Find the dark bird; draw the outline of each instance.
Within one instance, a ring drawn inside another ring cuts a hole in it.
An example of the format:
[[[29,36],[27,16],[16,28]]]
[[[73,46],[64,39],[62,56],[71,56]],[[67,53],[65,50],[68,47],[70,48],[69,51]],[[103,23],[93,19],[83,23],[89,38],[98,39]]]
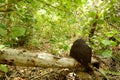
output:
[[[89,67],[89,63],[91,63],[92,51],[90,47],[86,44],[84,40],[81,39],[77,39],[73,44],[70,51],[70,56],[72,57],[80,63],[82,64],[80,65],[83,65],[87,70],[88,71],[89,70],[90,72],[91,68]]]
[[[98,76],[95,75],[97,74],[94,74],[94,71],[98,71],[104,78],[106,80],[107,80],[106,76],[100,71],[99,72],[99,68],[98,70],[99,66],[95,67],[97,66],[91,65],[91,63],[92,51],[90,47],[86,44],[84,40],[80,39],[77,39],[73,44],[70,51],[70,56],[72,57],[80,63],[81,63],[81,66],[82,64],[85,68],[85,71],[89,73],[89,74],[93,74],[94,76],[92,76],[96,79],[94,80],[98,80]]]

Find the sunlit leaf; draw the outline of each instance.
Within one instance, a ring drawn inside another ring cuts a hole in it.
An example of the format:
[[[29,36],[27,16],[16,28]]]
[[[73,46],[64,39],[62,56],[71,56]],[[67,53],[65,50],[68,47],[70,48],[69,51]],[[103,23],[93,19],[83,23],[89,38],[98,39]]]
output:
[[[4,45],[0,45],[0,49],[4,48],[6,46]]]
[[[6,65],[0,64],[0,70],[4,71],[2,72],[7,72],[7,68]]]
[[[102,45],[103,43],[106,47],[106,45],[110,45],[110,41],[108,40],[102,40]]]
[[[111,37],[119,33],[117,30],[111,30],[110,32],[106,32],[105,34],[107,37]]]

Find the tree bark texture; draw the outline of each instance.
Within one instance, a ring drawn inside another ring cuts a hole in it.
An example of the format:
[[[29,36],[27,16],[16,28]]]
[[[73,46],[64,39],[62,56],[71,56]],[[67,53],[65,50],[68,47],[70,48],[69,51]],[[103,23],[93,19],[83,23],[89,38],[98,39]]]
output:
[[[75,68],[79,66],[81,66],[77,64],[79,64],[76,60],[71,57],[58,57],[49,53],[39,52],[41,53],[35,52],[37,53],[31,53],[33,52],[23,50],[15,49],[7,48],[3,48],[5,49],[1,49],[0,52],[0,64],[4,64],[16,66],[30,66],[34,67],[33,66],[37,67],[50,68]],[[94,62],[94,60],[91,61]]]

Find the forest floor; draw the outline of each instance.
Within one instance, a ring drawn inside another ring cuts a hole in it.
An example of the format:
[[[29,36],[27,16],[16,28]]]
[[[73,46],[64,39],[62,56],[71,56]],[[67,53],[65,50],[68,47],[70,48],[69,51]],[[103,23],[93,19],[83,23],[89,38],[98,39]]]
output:
[[[1,71],[0,72],[0,80],[92,80],[90,79],[76,79],[78,78],[73,79],[73,78],[74,75],[71,75],[73,76],[68,78],[69,72],[70,74],[69,69],[61,69],[57,68],[51,69],[53,68],[48,68],[32,67],[27,67],[15,66],[11,66],[7,65],[8,72],[6,73],[5,73]],[[103,61],[100,67],[102,68],[100,69],[104,69],[103,70],[108,78],[108,80],[120,80],[120,49],[118,45],[117,47],[115,47],[113,48],[113,52],[117,52],[118,54],[113,55],[116,57],[106,58],[102,58],[102,62]],[[62,73],[63,72],[65,73]]]

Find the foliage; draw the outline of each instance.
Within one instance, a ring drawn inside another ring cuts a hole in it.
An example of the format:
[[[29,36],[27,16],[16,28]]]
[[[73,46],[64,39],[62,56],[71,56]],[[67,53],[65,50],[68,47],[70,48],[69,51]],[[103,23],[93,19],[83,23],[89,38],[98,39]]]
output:
[[[7,71],[6,65],[4,65],[0,64],[0,70],[4,72],[8,72]]]
[[[85,38],[87,42],[89,38],[90,30],[94,27],[95,29],[94,34],[91,38],[92,43],[94,43],[89,45],[93,48],[94,52],[95,51],[99,54],[105,56],[103,57],[108,57],[112,56],[112,51],[111,46],[116,46],[120,40],[120,33],[119,28],[120,24],[120,14],[119,10],[120,8],[119,4],[120,4],[119,0],[76,0],[70,1],[64,0],[60,1],[52,0],[42,0],[38,1],[34,0],[12,0],[7,2],[3,0],[0,1],[0,3],[4,6],[0,6],[1,19],[0,24],[0,38],[1,44],[4,44],[8,46],[15,47],[24,46],[35,47],[39,47],[43,49],[42,47],[45,47],[45,51],[46,50],[50,52],[55,54],[60,52],[61,51],[69,51],[70,47],[71,39],[72,41],[80,37]],[[111,36],[115,38],[115,40],[110,40]],[[44,46],[44,44],[47,44],[47,46]],[[9,3],[6,6],[5,4]]]
[[[117,72],[108,70],[104,70],[105,73],[107,74],[116,75],[120,75],[120,72]]]
[[[12,27],[10,35],[11,38],[15,38],[21,36],[23,36],[25,33],[25,28],[21,27]]]
[[[7,34],[6,30],[6,26],[4,24],[0,23],[0,36],[6,36]]]
[[[54,54],[67,53],[69,52],[71,45],[72,42],[78,38],[82,38],[85,39],[92,48],[94,52],[105,57],[111,57],[117,60],[118,61],[120,61],[120,59],[117,55],[120,53],[113,53],[112,47],[120,45],[120,0],[0,0],[0,45],[0,49],[4,47],[4,46],[15,47],[15,48],[23,46],[32,49],[38,48],[42,51],[46,51]],[[110,71],[105,71],[105,70],[101,73],[107,74],[120,75],[119,73]],[[6,66],[1,64],[0,66],[0,70],[4,71],[2,72],[7,72]]]

